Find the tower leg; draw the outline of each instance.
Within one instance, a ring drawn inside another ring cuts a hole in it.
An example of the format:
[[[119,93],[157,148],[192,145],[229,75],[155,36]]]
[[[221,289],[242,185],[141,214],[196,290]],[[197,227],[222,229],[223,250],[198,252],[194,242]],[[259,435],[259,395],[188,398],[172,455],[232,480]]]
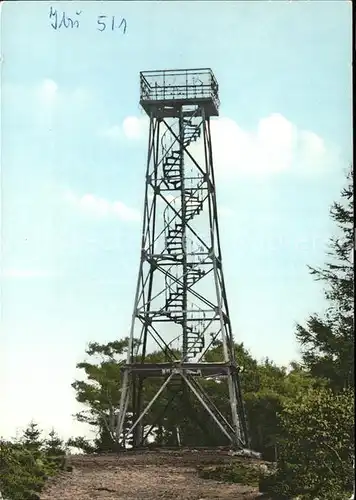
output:
[[[129,376],[128,369],[124,369],[122,380],[121,393],[119,410],[116,437],[119,444],[121,439],[121,438],[125,439],[124,425],[128,407],[130,397]],[[125,442],[123,442],[123,446],[125,446]]]
[[[133,421],[138,420],[141,414],[142,410],[142,395],[144,380],[143,382],[143,377],[139,375],[135,375],[135,391],[133,396],[135,403],[133,415]],[[143,439],[143,431],[142,420],[140,420],[133,432],[133,446],[138,447],[143,445],[142,441]]]
[[[237,447],[241,447],[241,442],[243,442],[243,438],[241,434],[240,421],[238,410],[238,403],[236,395],[236,385],[237,381],[236,378],[236,374],[230,372],[228,379],[229,396],[230,402],[231,411],[232,419],[235,435],[234,446]]]

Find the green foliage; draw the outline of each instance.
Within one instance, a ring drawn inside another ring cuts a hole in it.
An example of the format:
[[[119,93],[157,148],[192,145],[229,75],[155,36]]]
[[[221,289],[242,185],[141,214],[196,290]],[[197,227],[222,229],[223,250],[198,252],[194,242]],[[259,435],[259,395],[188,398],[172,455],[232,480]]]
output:
[[[341,193],[341,201],[334,203],[331,209],[331,217],[337,226],[337,235],[330,239],[329,261],[321,268],[310,268],[313,276],[325,284],[325,293],[328,306],[324,319],[315,314],[310,317],[305,326],[297,325],[297,338],[302,347],[303,365],[316,380],[317,384],[309,388],[305,386],[303,391],[297,393],[297,397],[285,400],[280,411],[279,423],[280,427],[278,467],[275,474],[262,478],[260,485],[260,489],[286,499],[298,495],[306,499],[338,499],[349,498],[352,490],[352,463],[351,456],[354,452],[354,335],[353,315],[354,291],[354,283],[352,254],[354,243],[353,220],[353,169],[347,175],[348,185]]]
[[[315,279],[325,283],[325,294],[328,304],[328,308],[324,318],[316,314],[312,315],[307,322],[306,326],[297,325],[297,338],[302,347],[304,365],[316,376],[325,378],[336,391],[349,387],[354,387],[354,274],[353,251],[354,243],[353,184],[353,168],[347,174],[347,187],[341,192],[341,201],[333,204],[331,210],[331,218],[336,224],[337,235],[331,238],[327,261],[323,268],[310,268],[311,272]]]
[[[56,433],[54,429],[52,429],[47,439],[44,440],[42,449],[41,451],[45,458],[46,470],[49,475],[53,475],[58,469],[63,469],[65,462],[65,457],[66,451],[63,442]]]
[[[120,368],[120,356],[124,355],[128,345],[127,339],[118,346],[113,347],[113,343],[106,345],[90,344],[86,352],[94,362],[79,363],[77,367],[85,371],[86,381],[75,381],[72,385],[76,392],[76,399],[86,406],[85,410],[76,415],[76,418],[89,424],[97,430],[97,437],[91,450],[87,446],[87,442],[78,444],[83,444],[87,451],[112,451],[118,448],[115,439],[115,428],[117,408],[119,404],[121,379]],[[199,446],[204,442],[209,445],[218,444],[221,439],[220,432],[211,424],[199,402],[189,393],[183,390],[182,384],[175,383],[167,387],[161,397],[147,414],[146,425],[153,425],[166,407],[165,414],[161,422],[157,424],[158,430],[155,444],[173,446],[177,444],[177,429],[182,441],[192,446]],[[217,405],[222,408],[227,407],[227,389],[226,384],[217,384],[213,381],[203,381],[204,387],[208,391]],[[143,394],[143,406],[147,404],[158,390],[161,383],[161,379],[150,378],[149,383],[145,382]],[[154,352],[147,355],[147,362],[165,362],[165,355],[161,352]],[[221,344],[209,353],[211,358],[218,356]],[[130,425],[130,416],[124,425]],[[97,360],[98,355],[102,356]]]
[[[73,437],[68,439],[66,445],[70,448],[76,448],[80,450],[86,454],[91,454],[96,452],[97,451],[96,446],[93,446],[86,438],[79,436],[77,437]]]
[[[352,482],[353,474],[351,458],[354,445],[354,397],[352,391],[344,391],[336,396],[330,389],[311,390],[285,405],[280,416],[282,432],[280,442],[278,466],[277,472],[261,481],[260,487],[261,491],[272,493],[279,498],[290,499],[297,495],[306,500],[313,500],[317,498],[329,500],[349,498],[352,490]]]
[[[128,338],[120,341],[112,342],[106,344],[90,343],[85,353],[92,358],[95,362],[80,362],[76,367],[84,371],[86,380],[76,380],[72,385],[76,393],[76,400],[87,408],[75,415],[78,421],[87,423],[97,430],[97,436],[93,446],[84,438],[72,438],[67,445],[79,448],[86,453],[92,453],[98,451],[113,451],[118,449],[118,444],[115,437],[116,411],[120,401],[120,395],[121,377],[120,368],[129,343]]]
[[[31,422],[19,440],[14,442],[0,440],[0,490],[4,497],[13,500],[36,500],[40,498],[40,493],[44,485],[47,478],[53,475],[59,470],[63,468],[65,451],[63,444],[53,430],[45,441],[41,439],[41,433],[36,423]]]
[[[235,344],[235,354],[239,364],[243,369],[241,380],[250,430],[252,448],[263,453],[267,459],[275,459],[275,445],[279,430],[277,412],[281,410],[284,400],[292,397],[317,383],[299,366],[295,365],[289,373],[283,368],[277,366],[269,360],[259,363],[252,357],[242,344]],[[75,416],[80,420],[90,424],[97,432],[97,437],[92,445],[82,438],[76,438],[76,447],[80,447],[86,453],[117,450],[117,445],[114,434],[116,418],[115,413],[119,404],[120,374],[120,357],[124,355],[127,343],[121,342],[116,351],[112,342],[106,346],[97,344],[90,344],[86,352],[93,361],[80,363],[76,366],[84,371],[87,380],[73,382],[78,402],[85,403],[86,409]],[[189,391],[184,391],[181,385],[173,383],[162,395],[147,414],[146,425],[155,424],[158,417],[166,406],[165,416],[157,426],[156,445],[177,446],[177,428],[182,443],[191,446],[209,446],[229,444],[215,424],[207,415],[203,407]],[[227,385],[226,381],[202,380],[201,384],[218,409],[229,416],[230,411]],[[144,385],[143,404],[147,404],[160,387],[161,379],[150,378]],[[222,358],[222,343],[217,343],[206,355],[206,361],[212,362]],[[154,352],[147,356],[147,362],[164,362],[164,353]]]
[[[234,463],[215,466],[207,466],[198,468],[198,475],[204,479],[209,479],[232,483],[237,483],[252,486],[258,486],[259,482],[259,469],[248,462],[232,462]]]
[[[32,420],[25,430],[22,437],[21,441],[23,444],[24,448],[28,450],[36,459],[42,454],[40,450],[44,442],[41,439],[41,432],[38,427],[38,424],[33,421]]]
[[[299,394],[312,387],[320,386],[321,384],[295,363],[289,373],[284,367],[278,367],[269,360],[265,360],[265,362],[256,366],[255,371],[255,385],[253,390],[244,389],[244,396],[251,440],[251,447],[255,450],[261,452],[266,460],[275,460],[277,452],[276,443],[281,431],[279,420],[277,415],[282,409],[285,403],[296,398]],[[242,380],[244,383],[244,372]]]

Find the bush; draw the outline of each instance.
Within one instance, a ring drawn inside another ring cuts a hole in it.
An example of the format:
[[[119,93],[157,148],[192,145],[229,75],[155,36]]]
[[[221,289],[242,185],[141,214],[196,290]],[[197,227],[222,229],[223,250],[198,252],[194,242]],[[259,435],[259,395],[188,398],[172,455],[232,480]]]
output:
[[[211,479],[226,482],[244,484],[242,485],[258,486],[259,482],[259,469],[254,465],[239,462],[230,464],[198,468],[198,473],[201,478],[206,479]]]
[[[341,500],[350,498],[353,482],[353,472],[351,456],[354,449],[354,397],[352,391],[335,394],[330,390],[311,390],[296,401],[287,404],[280,416],[284,437],[280,440],[279,455],[276,474],[260,478],[260,491],[272,494],[279,499],[288,499],[298,496],[306,500],[312,500],[319,498],[325,500]]]
[[[6,441],[4,440],[0,441],[0,491],[5,499],[14,500],[38,500],[40,497],[40,493],[47,479],[55,474],[60,470],[64,468],[65,462],[65,451],[63,447],[62,442],[53,431],[50,434],[49,438],[43,441],[39,438],[41,433],[37,428],[37,424],[31,423],[20,440],[15,442]]]

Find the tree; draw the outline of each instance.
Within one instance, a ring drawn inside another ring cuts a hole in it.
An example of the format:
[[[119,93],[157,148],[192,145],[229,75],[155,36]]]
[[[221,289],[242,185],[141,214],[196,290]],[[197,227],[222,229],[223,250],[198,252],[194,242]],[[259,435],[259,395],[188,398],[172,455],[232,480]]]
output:
[[[243,369],[241,380],[252,446],[257,451],[264,453],[266,457],[275,459],[275,445],[279,430],[277,418],[277,412],[281,410],[284,399],[294,397],[298,392],[315,385],[315,380],[299,367],[295,367],[290,373],[267,360],[259,364],[241,344],[235,344],[235,352],[238,363]],[[111,343],[106,345],[90,344],[86,352],[92,358],[91,362],[80,363],[76,365],[85,372],[86,380],[73,382],[77,400],[85,405],[87,409],[75,415],[79,420],[88,423],[97,430],[97,437],[92,445],[82,438],[72,439],[69,445],[79,447],[85,452],[114,451],[117,446],[115,439],[115,419],[118,411],[120,383],[120,359],[126,348],[126,343],[115,344]],[[177,429],[180,442],[186,446],[196,446],[224,444],[229,445],[227,441],[195,396],[189,390],[184,392],[178,378],[176,383],[168,386],[146,415],[146,424],[155,426],[156,436],[152,444],[174,446],[178,444]],[[200,380],[200,384],[219,410],[226,415],[231,414],[226,380]],[[143,406],[147,405],[157,391],[162,381],[159,377],[146,380],[143,396]],[[217,343],[206,355],[206,361],[211,362],[221,358],[222,343]],[[164,361],[164,352],[154,352],[147,355],[147,362],[156,363]],[[131,423],[129,415],[126,425]]]
[[[275,475],[267,477],[261,481],[260,490],[264,492],[271,493],[281,499],[289,499],[298,496],[306,500],[313,500],[320,498],[325,500],[348,499],[352,490],[353,471],[351,457],[353,453],[354,439],[354,398],[352,389],[335,394],[328,388],[312,389],[300,394],[295,400],[289,400],[285,405],[279,416],[281,427],[280,448],[277,471]]]
[[[44,444],[43,450],[47,456],[60,456],[65,454],[65,449],[63,441],[58,435],[52,427],[52,429],[48,436],[49,437],[45,439]]]
[[[321,268],[308,267],[316,280],[326,283],[325,295],[328,303],[328,308],[324,318],[316,314],[312,315],[307,322],[306,326],[297,325],[297,338],[302,347],[303,362],[313,375],[327,379],[335,391],[354,386],[354,277],[353,256],[354,240],[353,189],[353,167],[347,174],[347,186],[341,191],[341,201],[333,203],[330,212],[332,220],[336,223],[337,233],[330,241],[328,256],[330,260]]]
[[[40,492],[45,482],[46,474],[36,459],[29,450],[19,443],[12,443],[8,441],[0,441],[0,448],[1,459],[0,464],[0,490],[5,497],[14,500],[21,500],[25,499],[32,500],[38,500]]]
[[[21,441],[25,449],[26,449],[37,459],[41,454],[41,449],[43,444],[43,440],[41,438],[41,431],[38,427],[38,424],[33,421],[32,420],[25,430],[21,439]]]
[[[308,319],[306,327],[297,325],[297,338],[302,347],[303,365],[316,380],[317,384],[298,393],[297,397],[285,400],[279,414],[280,429],[279,446],[279,455],[276,474],[262,481],[262,490],[286,499],[298,495],[306,499],[339,499],[348,498],[352,487],[352,461],[351,457],[354,453],[354,355],[353,304],[354,295],[353,288],[354,283],[352,258],[354,242],[353,234],[353,192],[352,179],[353,173],[352,168],[347,177],[348,184],[341,194],[341,201],[333,204],[331,210],[331,218],[337,225],[337,233],[330,241],[329,261],[321,268],[310,268],[312,275],[325,283],[325,294],[328,306],[324,318],[315,314]],[[294,366],[294,371],[299,368]]]
[[[112,451],[117,449],[118,445],[115,432],[116,428],[117,410],[120,400],[121,375],[120,370],[122,359],[128,347],[128,338],[106,344],[90,343],[85,353],[93,359],[94,363],[84,362],[77,364],[77,368],[83,369],[87,380],[76,380],[72,385],[76,392],[76,400],[85,405],[86,409],[74,415],[78,421],[87,423],[97,430],[97,437],[93,446],[83,438],[77,438],[69,441],[67,445],[79,447],[85,451]]]
[[[63,468],[63,455],[64,451],[61,446],[61,441],[53,430],[48,438],[42,441],[41,437],[42,431],[38,428],[38,424],[31,422],[26,429],[20,439],[13,442],[10,441],[0,440],[0,492],[7,498],[14,500],[39,500],[41,491],[48,477],[54,475],[59,469]]]
[[[66,450],[63,440],[57,434],[53,428],[49,434],[48,438],[44,439],[43,452],[48,464],[49,469],[49,473],[55,470],[64,466]]]
[[[97,451],[97,447],[90,443],[89,440],[83,437],[72,437],[67,440],[66,445],[69,448],[76,448],[82,451],[83,453],[88,454],[92,454],[96,452]]]
[[[320,382],[315,379],[298,365],[294,364],[288,374],[286,368],[277,366],[267,359],[255,367],[255,378],[258,384],[251,390],[245,390],[244,395],[245,401],[251,440],[251,448],[263,454],[264,459],[275,461],[278,453],[277,447],[278,439],[281,433],[281,428],[278,413],[282,411],[285,404],[296,399],[302,393],[311,388],[321,386]]]

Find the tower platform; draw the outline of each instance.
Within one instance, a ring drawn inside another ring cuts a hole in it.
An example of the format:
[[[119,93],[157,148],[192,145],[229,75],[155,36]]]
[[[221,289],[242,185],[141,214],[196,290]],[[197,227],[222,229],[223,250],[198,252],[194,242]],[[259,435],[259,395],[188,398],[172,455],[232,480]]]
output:
[[[201,69],[184,69],[144,71],[140,73],[140,104],[149,116],[162,117],[176,117],[180,116],[182,106],[192,107],[192,112],[198,106],[204,113],[206,117],[219,115],[219,108],[218,85],[212,70],[207,68]]]

